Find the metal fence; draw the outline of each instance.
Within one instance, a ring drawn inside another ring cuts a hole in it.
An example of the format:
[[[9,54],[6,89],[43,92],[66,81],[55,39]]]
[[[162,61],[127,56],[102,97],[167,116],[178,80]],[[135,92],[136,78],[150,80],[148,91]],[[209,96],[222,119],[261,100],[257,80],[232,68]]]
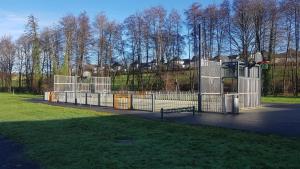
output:
[[[46,92],[44,98],[45,100],[54,102],[79,104],[80,105],[90,105],[104,107],[111,107],[117,109],[126,109],[147,111],[154,112],[160,112],[161,108],[166,109],[177,109],[190,107],[195,107],[197,111],[198,103],[198,93],[174,93],[170,92],[166,93],[139,94],[123,94],[101,93],[65,92]],[[231,112],[231,106],[226,106],[224,101],[224,97],[231,99],[231,97],[227,97],[217,94],[202,94],[202,111],[209,112]],[[230,100],[226,101],[231,104]]]
[[[203,58],[202,63],[203,63],[201,67],[201,94],[222,94],[222,63],[220,62],[205,60]]]
[[[191,92],[137,92],[133,91],[119,92],[111,92],[111,82],[109,77],[92,77],[89,79],[81,79],[74,76],[54,76],[54,92],[50,93],[45,92],[45,100],[70,103],[90,105],[99,106],[112,107],[116,109],[123,109],[138,110],[158,112],[162,109],[177,109],[190,107],[201,108],[201,111],[208,112],[229,112],[233,111],[234,98],[238,98],[240,108],[252,108],[260,106],[261,72],[259,66],[249,68],[245,66],[240,66],[240,62],[229,62],[225,63],[206,60],[202,60],[201,69],[201,90],[200,94]],[[235,78],[237,82],[236,88],[238,88],[235,93],[224,93],[223,84],[225,78]],[[201,106],[197,104],[201,102]]]
[[[110,93],[111,91],[111,78],[109,77],[95,77],[85,78],[81,78],[77,76],[71,76],[55,75],[54,78],[54,92],[72,92],[91,93]]]
[[[242,76],[241,74],[240,74],[238,82],[238,92],[239,102],[240,108],[254,108],[260,106],[261,104],[260,100],[261,96],[261,86],[260,71],[260,67],[253,67],[250,69],[246,68],[244,69],[245,71]]]

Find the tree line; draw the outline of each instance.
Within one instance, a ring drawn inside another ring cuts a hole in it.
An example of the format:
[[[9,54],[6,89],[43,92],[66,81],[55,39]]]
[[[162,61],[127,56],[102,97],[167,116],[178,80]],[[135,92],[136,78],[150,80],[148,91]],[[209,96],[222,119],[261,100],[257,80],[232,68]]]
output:
[[[263,73],[263,94],[273,94],[291,92],[297,95],[298,91],[298,62],[299,46],[300,2],[296,0],[232,0],[234,1],[224,0],[220,5],[213,4],[203,7],[197,2],[193,3],[183,14],[175,10],[168,11],[161,6],[151,7],[128,16],[124,21],[120,22],[109,19],[104,12],[100,12],[96,17],[90,18],[85,11],[76,16],[70,14],[61,18],[57,24],[43,28],[39,28],[38,19],[34,16],[29,16],[25,29],[25,33],[16,40],[12,40],[11,36],[3,36],[0,40],[0,63],[1,86],[11,91],[13,77],[18,81],[17,87],[36,92],[41,92],[50,88],[55,74],[82,76],[84,72],[93,62],[97,76],[111,76],[113,80],[119,72],[113,69],[117,62],[125,69],[126,90],[160,90],[164,89],[166,73],[175,69],[165,64],[176,58],[194,58],[198,56],[209,59],[219,57],[236,55],[243,59],[248,60],[252,54],[260,52],[265,60],[270,61],[270,66]],[[284,53],[285,62],[280,65],[276,65],[276,55],[280,53]],[[195,83],[196,72],[191,70],[189,77],[190,84]],[[150,72],[144,65],[155,65],[155,69]],[[288,62],[291,58],[294,62]],[[279,73],[281,77],[278,81]]]

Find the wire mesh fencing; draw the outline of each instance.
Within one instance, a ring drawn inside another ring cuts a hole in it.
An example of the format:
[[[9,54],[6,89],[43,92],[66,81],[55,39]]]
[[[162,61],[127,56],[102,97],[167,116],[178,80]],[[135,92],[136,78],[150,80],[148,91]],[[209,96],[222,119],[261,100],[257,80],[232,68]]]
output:
[[[245,72],[243,76],[239,76],[238,87],[239,101],[239,105],[241,109],[248,108],[253,108],[257,107],[261,105],[260,99],[261,95],[261,86],[260,71],[260,67],[256,66],[249,69],[247,68],[245,68]]]
[[[201,67],[201,94],[221,94],[222,88],[222,66],[221,62],[212,61],[206,60],[202,60],[203,63]]]
[[[133,94],[131,95],[132,99],[132,108],[135,110],[154,111],[155,111],[155,104],[154,95],[152,94]]]
[[[154,93],[154,102],[155,107],[154,109],[155,111],[159,111],[162,109],[160,108],[167,109],[172,109],[189,107],[193,107],[193,106],[197,107],[198,101],[198,95],[195,93],[185,93],[169,92],[167,93]]]
[[[202,111],[207,112],[223,112],[225,111],[224,106],[225,106],[223,100],[224,98],[222,94],[202,94],[201,96],[202,102],[201,100],[202,107]]]
[[[81,104],[110,107],[117,109],[141,110],[146,111],[158,112],[162,109],[178,109],[195,107],[196,111],[213,112],[229,112],[233,109],[232,105],[235,99],[233,98],[238,98],[239,108],[250,108],[260,106],[260,91],[261,85],[260,66],[249,68],[244,65],[240,66],[240,62],[231,62],[225,63],[206,60],[203,59],[201,66],[201,76],[199,76],[201,81],[201,87],[200,94],[193,92],[157,92],[153,91],[143,92],[132,91],[118,92],[111,93],[111,79],[108,77],[92,77],[88,79],[83,79],[73,76],[54,76],[54,93],[45,93],[45,100]],[[239,89],[233,91],[235,93],[224,94],[224,78],[234,77],[238,84],[230,87]],[[199,106],[202,110],[197,110]]]
[[[75,76],[71,76],[55,75],[54,78],[54,92],[74,92],[93,93],[110,93],[111,91],[111,78],[109,77],[98,77],[82,78]]]
[[[122,94],[100,93],[86,93],[64,92],[56,92],[52,95],[55,97],[51,100],[55,102],[68,103],[76,103],[80,105],[87,105],[105,107],[109,107],[117,109],[139,110],[153,112],[159,112],[163,108],[164,110],[171,109],[175,109],[190,108],[194,107],[197,112],[198,110],[198,93],[175,93],[170,92],[166,93],[139,94]],[[201,94],[201,111],[206,112],[218,112],[220,113],[231,112],[232,106],[233,98],[238,96],[238,94]],[[46,93],[45,96],[45,100],[50,100],[50,93]]]

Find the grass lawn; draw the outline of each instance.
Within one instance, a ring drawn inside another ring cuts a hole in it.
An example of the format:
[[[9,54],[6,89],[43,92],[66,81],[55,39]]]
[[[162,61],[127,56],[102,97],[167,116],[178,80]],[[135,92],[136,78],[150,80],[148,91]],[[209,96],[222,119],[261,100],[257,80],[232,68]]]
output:
[[[283,103],[296,104],[300,104],[300,97],[295,97],[279,96],[269,96],[265,97],[262,97],[262,102],[265,103]]]
[[[0,93],[0,134],[8,137],[24,144],[26,154],[33,160],[38,162],[42,168],[55,169],[70,169],[127,168],[131,169],[136,168],[186,169],[197,168],[300,168],[300,140],[297,138],[286,138],[275,136],[250,133],[233,130],[210,127],[198,127],[155,121],[145,120],[137,118],[113,115],[108,113],[101,113],[93,111],[69,108],[58,107],[35,103],[30,103],[24,100],[37,96],[25,95],[14,95]]]

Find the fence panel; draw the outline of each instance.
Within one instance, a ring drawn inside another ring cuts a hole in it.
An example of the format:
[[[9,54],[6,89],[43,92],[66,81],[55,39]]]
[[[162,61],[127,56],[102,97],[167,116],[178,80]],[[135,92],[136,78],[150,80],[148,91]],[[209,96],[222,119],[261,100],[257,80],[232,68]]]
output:
[[[255,107],[260,106],[260,79],[258,78],[251,78],[239,77],[239,104],[240,108],[251,108]],[[250,75],[253,76],[255,75]]]
[[[67,92],[67,102],[70,103],[75,103],[75,93],[73,92]]]
[[[87,96],[87,103],[88,105],[92,105],[97,106],[98,104],[98,94],[93,93],[89,93]]]
[[[224,105],[223,98],[224,98],[222,94],[202,94],[202,111],[207,112],[224,112]]]
[[[77,98],[77,103],[80,104],[86,104],[86,93],[77,92],[79,93],[76,94]]]
[[[132,97],[132,103],[133,109],[138,110],[149,111],[153,111],[154,109],[154,102],[153,104],[154,99],[154,95],[150,94],[133,94]]]
[[[105,93],[101,93],[100,98],[100,106],[109,107],[113,107],[113,94]]]
[[[64,96],[66,96],[65,93],[66,92],[56,92],[57,102],[65,102],[66,101],[66,97]]]
[[[173,92],[175,93],[160,93],[154,94],[155,104],[155,111],[160,111],[161,108],[168,109],[170,109],[183,108],[196,106],[194,107],[197,108],[198,102],[198,95],[195,93],[177,93]]]

